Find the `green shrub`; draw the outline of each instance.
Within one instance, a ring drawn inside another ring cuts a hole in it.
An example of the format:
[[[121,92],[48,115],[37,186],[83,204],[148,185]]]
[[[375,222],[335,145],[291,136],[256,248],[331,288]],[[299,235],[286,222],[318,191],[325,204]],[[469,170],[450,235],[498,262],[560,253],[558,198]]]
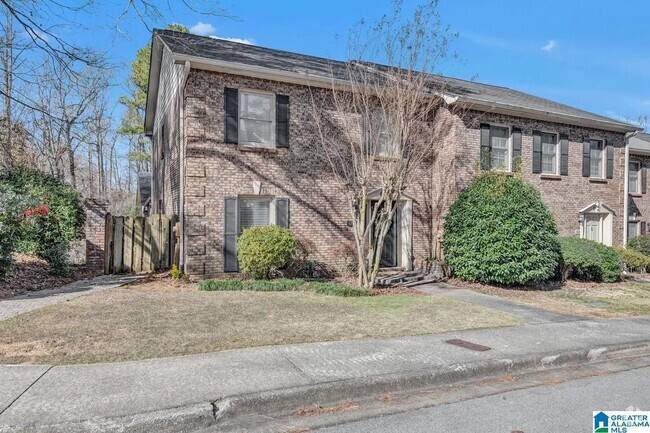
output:
[[[311,282],[306,285],[306,290],[320,294],[347,297],[360,297],[369,295],[368,291],[350,286],[345,284],[330,282]]]
[[[171,278],[176,280],[180,279],[181,275],[180,271],[177,265],[175,264],[173,264],[170,271]]]
[[[617,247],[616,250],[621,258],[622,261],[628,270],[632,271],[641,272],[645,272],[650,266],[650,257],[637,251],[627,248]]]
[[[239,266],[242,272],[249,274],[254,278],[261,279],[268,279],[275,272],[286,265],[296,252],[297,243],[295,238],[288,229],[270,225],[272,226],[258,226],[245,229],[239,238],[237,244],[238,258]]]
[[[301,279],[287,279],[265,280],[223,280],[209,279],[198,282],[198,289],[206,291],[240,291],[244,290],[255,291],[287,291],[294,290],[306,283]]]
[[[528,284],[546,280],[554,274],[560,259],[560,250],[556,235],[557,231],[553,217],[542,201],[537,190],[517,177],[495,172],[488,172],[476,178],[451,207],[445,221],[443,243],[446,261],[453,275],[464,280],[503,284]]]
[[[612,248],[593,241],[572,237],[559,237],[562,254],[562,260],[560,264],[560,271],[563,280],[570,278],[602,282],[614,282],[620,280],[621,268],[621,260],[617,252]]]
[[[632,238],[628,240],[627,244],[627,248],[636,251],[650,257],[650,235],[640,235]]]
[[[345,297],[352,297],[369,296],[371,292],[341,283],[324,281],[318,281],[306,282],[302,279],[249,280],[225,280],[209,279],[200,281],[198,285],[199,290],[210,291],[247,291],[270,292],[293,291],[301,290],[326,295]]]
[[[13,230],[6,224],[0,221],[0,277],[7,275],[11,271],[13,264],[12,254],[14,250],[15,240]]]
[[[5,223],[11,218],[14,232],[16,251],[35,254],[49,262],[53,273],[64,276],[70,272],[67,261],[69,243],[73,240],[82,237],[85,214],[79,193],[73,188],[49,175],[36,170],[26,169],[12,169],[0,172],[0,193],[14,210],[13,216],[4,215],[1,217]]]

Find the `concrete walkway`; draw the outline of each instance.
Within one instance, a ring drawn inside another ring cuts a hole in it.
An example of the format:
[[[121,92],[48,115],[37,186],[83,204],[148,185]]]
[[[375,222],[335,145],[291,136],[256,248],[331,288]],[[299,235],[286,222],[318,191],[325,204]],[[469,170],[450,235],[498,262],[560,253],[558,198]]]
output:
[[[0,320],[5,320],[11,317],[30,312],[37,309],[69,300],[84,295],[112,288],[118,287],[143,278],[145,277],[141,275],[105,275],[86,280],[82,280],[63,286],[51,289],[32,292],[0,301]]]
[[[520,318],[528,325],[586,320],[584,317],[560,313],[529,306],[528,305],[493,296],[478,293],[471,290],[459,288],[443,283],[432,283],[413,287],[416,289],[427,294],[438,296],[480,305],[514,315]]]
[[[565,352],[583,350],[587,359],[606,353],[605,346],[627,344],[647,344],[650,339],[650,316],[635,318],[561,321],[518,327],[476,330],[434,335],[241,349],[207,354],[111,364],[54,366],[0,366],[0,431],[155,431],[183,431],[170,420],[192,415],[197,422],[195,427],[215,421],[218,403],[228,406],[228,398],[264,392],[273,401],[280,401],[289,390],[302,390],[306,393],[295,407],[323,395],[321,386],[337,386],[336,396],[341,399],[355,398],[347,393],[348,384],[357,383],[357,389],[367,389],[375,381],[385,381],[394,387],[407,386],[399,379],[412,374],[434,375],[443,369],[454,377],[465,372],[482,371],[484,375],[491,365],[509,368],[520,358],[538,355],[540,366],[552,366],[554,362],[565,359]],[[488,351],[478,352],[444,343],[451,338],[459,338],[491,347]],[[121,429],[125,425],[133,426],[136,418],[141,428]],[[183,418],[182,426],[190,426],[189,418]],[[247,403],[248,408],[257,408],[253,403]]]

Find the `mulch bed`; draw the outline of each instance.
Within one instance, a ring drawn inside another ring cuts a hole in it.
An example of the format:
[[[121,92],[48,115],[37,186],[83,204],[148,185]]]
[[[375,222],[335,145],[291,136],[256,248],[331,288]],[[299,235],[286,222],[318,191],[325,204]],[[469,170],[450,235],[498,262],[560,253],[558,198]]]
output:
[[[43,260],[33,256],[22,254],[14,254],[15,264],[10,274],[4,277],[0,277],[0,299],[8,298],[29,292],[55,288],[68,284],[75,281],[90,278],[97,275],[86,270],[85,266],[71,266],[72,274],[70,277],[62,277],[51,275],[49,265]]]

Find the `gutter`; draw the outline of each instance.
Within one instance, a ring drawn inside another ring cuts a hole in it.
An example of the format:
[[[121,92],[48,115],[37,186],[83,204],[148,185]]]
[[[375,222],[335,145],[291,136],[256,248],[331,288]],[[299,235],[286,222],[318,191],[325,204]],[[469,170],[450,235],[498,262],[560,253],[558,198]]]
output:
[[[624,177],[624,191],[623,232],[623,246],[627,248],[628,234],[627,230],[629,218],[629,173],[629,155],[630,151],[629,146],[629,139],[637,135],[639,131],[635,131],[630,133],[626,134],[625,138]]]
[[[183,72],[181,76],[179,85],[180,109],[179,117],[180,153],[180,186],[179,209],[180,231],[179,237],[181,241],[179,256],[179,270],[184,273],[185,251],[186,242],[185,231],[185,222],[184,213],[185,197],[184,193],[185,187],[185,149],[186,147],[184,129],[184,90],[191,67],[190,62],[185,62]]]

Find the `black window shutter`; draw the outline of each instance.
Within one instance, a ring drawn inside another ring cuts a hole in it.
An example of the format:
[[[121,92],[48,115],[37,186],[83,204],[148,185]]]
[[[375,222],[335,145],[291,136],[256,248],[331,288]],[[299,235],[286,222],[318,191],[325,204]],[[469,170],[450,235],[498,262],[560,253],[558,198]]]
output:
[[[490,169],[491,150],[490,135],[490,128],[489,124],[480,124],[480,161],[481,169],[486,170]]]
[[[226,197],[224,200],[224,245],[223,249],[224,257],[224,272],[238,272],[237,248],[238,226],[238,201],[237,197]]]
[[[225,88],[224,92],[225,108],[225,135],[224,139],[225,143],[229,143],[238,144],[238,90],[233,88]]]
[[[645,235],[647,234],[647,223],[645,222],[641,222],[640,225],[640,235],[644,236]]]
[[[289,208],[289,198],[276,198],[275,202],[276,214],[276,225],[281,227],[288,228],[289,226],[289,215],[290,217]]]
[[[641,191],[644,195],[647,191],[647,162],[644,162],[642,167],[641,168]]]
[[[276,95],[276,147],[281,148],[289,148],[289,96],[283,95]]]
[[[568,134],[560,134],[560,175],[568,175],[568,163],[569,143]]]
[[[614,149],[613,145],[611,141],[607,140],[606,143],[607,166],[606,169],[606,177],[609,179],[613,179],[614,163]]]
[[[532,167],[532,173],[542,173],[542,152],[541,133],[538,131],[533,131],[533,144]]]
[[[590,151],[591,147],[589,138],[585,137],[583,140],[583,152],[582,175],[584,177],[590,177]]]
[[[521,156],[522,140],[522,132],[520,128],[512,128],[513,151],[513,161],[516,163],[520,163]]]

